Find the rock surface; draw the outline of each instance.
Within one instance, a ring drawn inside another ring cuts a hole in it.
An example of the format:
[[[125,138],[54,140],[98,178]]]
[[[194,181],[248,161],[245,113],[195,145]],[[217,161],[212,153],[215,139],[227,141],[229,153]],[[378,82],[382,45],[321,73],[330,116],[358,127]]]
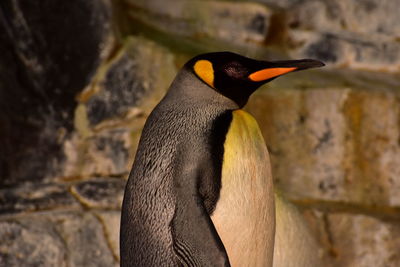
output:
[[[119,258],[119,230],[120,210],[126,178],[132,163],[136,145],[146,117],[165,92],[167,84],[171,82],[176,72],[172,54],[164,48],[143,38],[134,37],[127,39],[114,56],[102,62],[98,67],[91,82],[80,91],[73,115],[71,132],[59,140],[63,157],[62,161],[57,163],[58,170],[49,182],[38,182],[33,179],[30,183],[20,183],[0,190],[0,223],[4,226],[0,232],[0,266],[118,266]],[[34,246],[41,241],[41,246]]]
[[[136,147],[145,119],[151,110],[162,97],[177,72],[171,52],[151,41],[138,37],[133,37],[127,39],[114,57],[100,66],[94,77],[93,82],[82,91],[78,97],[79,103],[75,110],[74,125],[76,130],[63,144],[65,159],[60,167],[61,179],[70,179],[75,177],[108,176],[119,176],[127,175],[131,167]]]
[[[289,35],[287,42],[291,43],[291,56],[296,57],[302,56],[309,57],[316,57],[330,64],[363,69],[386,70],[396,72],[400,72],[400,59],[399,55],[400,45],[398,39],[400,35],[399,24],[396,13],[400,12],[400,7],[396,1],[384,0],[353,1],[337,0],[330,1],[318,0],[310,0],[296,3],[288,9],[287,20]]]
[[[312,85],[313,89],[297,90],[281,84],[277,81],[256,94],[249,103],[249,109],[255,116],[260,124],[270,151],[276,185],[280,187],[293,199],[314,199],[350,202],[373,206],[377,205],[398,207],[399,169],[398,159],[400,159],[399,128],[400,111],[399,92],[396,88],[400,88],[400,79],[392,90],[381,90],[365,88],[355,84],[350,87],[328,87],[326,78],[323,84],[325,88],[317,84]],[[285,83],[290,83],[290,77],[286,77]],[[293,75],[294,85],[298,75]],[[387,83],[387,87],[393,86]]]
[[[56,226],[69,250],[67,264],[70,266],[119,266],[119,264],[113,256],[108,246],[108,244],[104,234],[103,226],[95,216],[89,213],[77,213],[75,214],[61,215],[54,218],[56,222]]]
[[[153,32],[152,36],[160,33],[165,35],[162,39],[172,38],[170,45],[175,46],[181,44],[176,39],[184,40],[188,43],[198,42],[203,43],[203,47],[211,46],[215,49],[229,49],[253,56],[276,58],[274,54],[287,55],[294,58],[303,57],[312,57],[326,62],[331,67],[345,67],[350,66],[355,69],[384,70],[392,72],[400,72],[400,52],[399,35],[397,14],[400,10],[398,3],[390,0],[380,1],[376,0],[360,1],[335,0],[331,1],[321,0],[297,0],[275,1],[268,0],[248,1],[193,1],[183,0],[175,1],[173,5],[164,6],[160,0],[137,1],[125,0],[126,8],[129,12],[129,19],[136,23],[147,33]],[[199,45],[191,44],[198,49]]]
[[[77,184],[72,186],[71,191],[80,201],[81,203],[90,208],[103,208],[118,209],[121,207],[122,203],[123,194],[125,186],[125,180],[121,179],[114,178],[102,179],[97,178],[92,180],[81,182]]]
[[[183,0],[175,1],[173,5],[165,5],[162,0],[153,0],[149,1],[139,0],[126,0],[130,8],[129,13],[130,17],[142,23],[144,23],[163,31],[173,34],[197,39],[206,38],[213,38],[228,42],[246,43],[247,42],[260,42],[264,41],[269,28],[270,21],[272,13],[267,7],[256,3],[215,1]]]
[[[359,215],[337,214],[328,215],[329,230],[332,235],[332,244],[337,256],[336,257],[337,266],[358,266],[362,267],[373,266],[397,266],[400,259],[398,252],[400,245],[400,221],[385,222],[367,216]]]
[[[118,266],[117,259],[114,258],[108,247],[104,234],[102,225],[97,218],[89,213],[75,212],[64,213],[56,212],[52,213],[37,214],[29,216],[7,220],[1,222],[0,239],[2,241],[0,245],[0,263],[4,266]]]
[[[51,185],[41,185],[37,187],[27,186],[13,190],[4,199],[4,192],[0,192],[2,197],[0,223],[0,266],[7,266],[118,266],[119,257],[118,248],[118,243],[120,208],[125,180],[116,178],[99,178],[78,183],[72,182],[63,186]],[[96,209],[98,213],[92,213],[89,209]],[[17,212],[21,213],[14,216]],[[14,203],[13,207],[10,203]]]
[[[79,207],[79,204],[73,196],[68,193],[68,187],[63,184],[41,184],[38,183],[34,184],[23,184],[17,187],[4,189],[0,189],[0,214],[6,214],[22,212],[29,212],[53,209],[74,208]]]
[[[120,256],[119,247],[119,236],[120,222],[120,218],[121,216],[119,211],[104,211],[106,212],[102,212],[98,213],[98,216],[101,222],[102,222],[105,229],[105,234],[107,238],[110,247],[111,247],[114,257],[119,260]]]
[[[0,252],[0,266],[67,266],[65,259],[67,256],[67,250],[62,239],[57,232],[53,224],[47,221],[40,219],[34,220],[20,220],[4,221],[0,222]]]
[[[73,117],[76,104],[75,95],[90,82],[93,73],[108,53],[112,40],[110,3],[105,0],[78,1],[68,2],[43,1],[37,2],[4,0],[0,7],[0,49],[6,51],[0,59],[0,122],[2,130],[0,134],[0,144],[2,148],[0,172],[0,185],[8,185],[26,181],[39,181],[53,178],[58,171],[59,163],[63,161],[62,141],[73,129]],[[50,153],[53,160],[47,159]]]

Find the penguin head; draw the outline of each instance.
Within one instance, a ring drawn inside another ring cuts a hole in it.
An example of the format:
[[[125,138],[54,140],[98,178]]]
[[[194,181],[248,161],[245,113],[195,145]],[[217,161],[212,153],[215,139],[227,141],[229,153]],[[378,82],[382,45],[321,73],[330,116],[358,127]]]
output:
[[[214,53],[201,54],[195,57],[186,63],[185,67],[192,71],[197,78],[218,92],[234,101],[239,107],[243,107],[247,103],[248,99],[253,92],[262,85],[284,74],[305,69],[325,66],[322,62],[315,60],[308,59],[280,61],[260,61],[249,58],[230,52],[216,52]]]

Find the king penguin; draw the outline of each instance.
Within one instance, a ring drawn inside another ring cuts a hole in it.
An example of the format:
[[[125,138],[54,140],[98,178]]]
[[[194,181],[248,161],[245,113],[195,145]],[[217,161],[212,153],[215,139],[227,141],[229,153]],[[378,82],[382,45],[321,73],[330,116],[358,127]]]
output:
[[[242,109],[253,92],[262,85],[286,73],[323,66],[321,62],[308,59],[270,62],[251,59],[231,52],[217,52],[199,55],[188,61],[179,72],[165,96],[148,117],[142,132],[132,169],[126,186],[122,208],[120,236],[121,267],[136,266],[272,266],[274,250],[275,220],[274,192],[267,148],[256,120]]]

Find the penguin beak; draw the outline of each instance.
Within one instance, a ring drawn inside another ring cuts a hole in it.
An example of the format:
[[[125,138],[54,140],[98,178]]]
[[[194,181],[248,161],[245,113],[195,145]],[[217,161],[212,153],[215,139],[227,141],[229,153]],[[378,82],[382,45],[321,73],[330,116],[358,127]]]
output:
[[[269,80],[290,72],[325,66],[325,64],[319,61],[310,59],[304,59],[300,60],[279,61],[271,62],[264,62],[267,67],[252,73],[247,77],[254,82],[260,82]]]

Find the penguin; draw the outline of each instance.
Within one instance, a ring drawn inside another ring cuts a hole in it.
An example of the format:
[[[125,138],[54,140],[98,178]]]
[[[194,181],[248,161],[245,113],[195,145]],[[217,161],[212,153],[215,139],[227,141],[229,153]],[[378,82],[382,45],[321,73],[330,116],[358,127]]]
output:
[[[322,62],[310,59],[279,61],[267,61],[251,59],[231,52],[216,52],[199,55],[188,61],[178,73],[165,96],[149,115],[142,132],[132,169],[126,185],[122,207],[120,235],[120,258],[122,267],[133,266],[272,266],[274,250],[275,222],[274,192],[268,151],[256,120],[248,113],[242,109],[253,92],[262,85],[282,75],[292,72],[323,66]]]

